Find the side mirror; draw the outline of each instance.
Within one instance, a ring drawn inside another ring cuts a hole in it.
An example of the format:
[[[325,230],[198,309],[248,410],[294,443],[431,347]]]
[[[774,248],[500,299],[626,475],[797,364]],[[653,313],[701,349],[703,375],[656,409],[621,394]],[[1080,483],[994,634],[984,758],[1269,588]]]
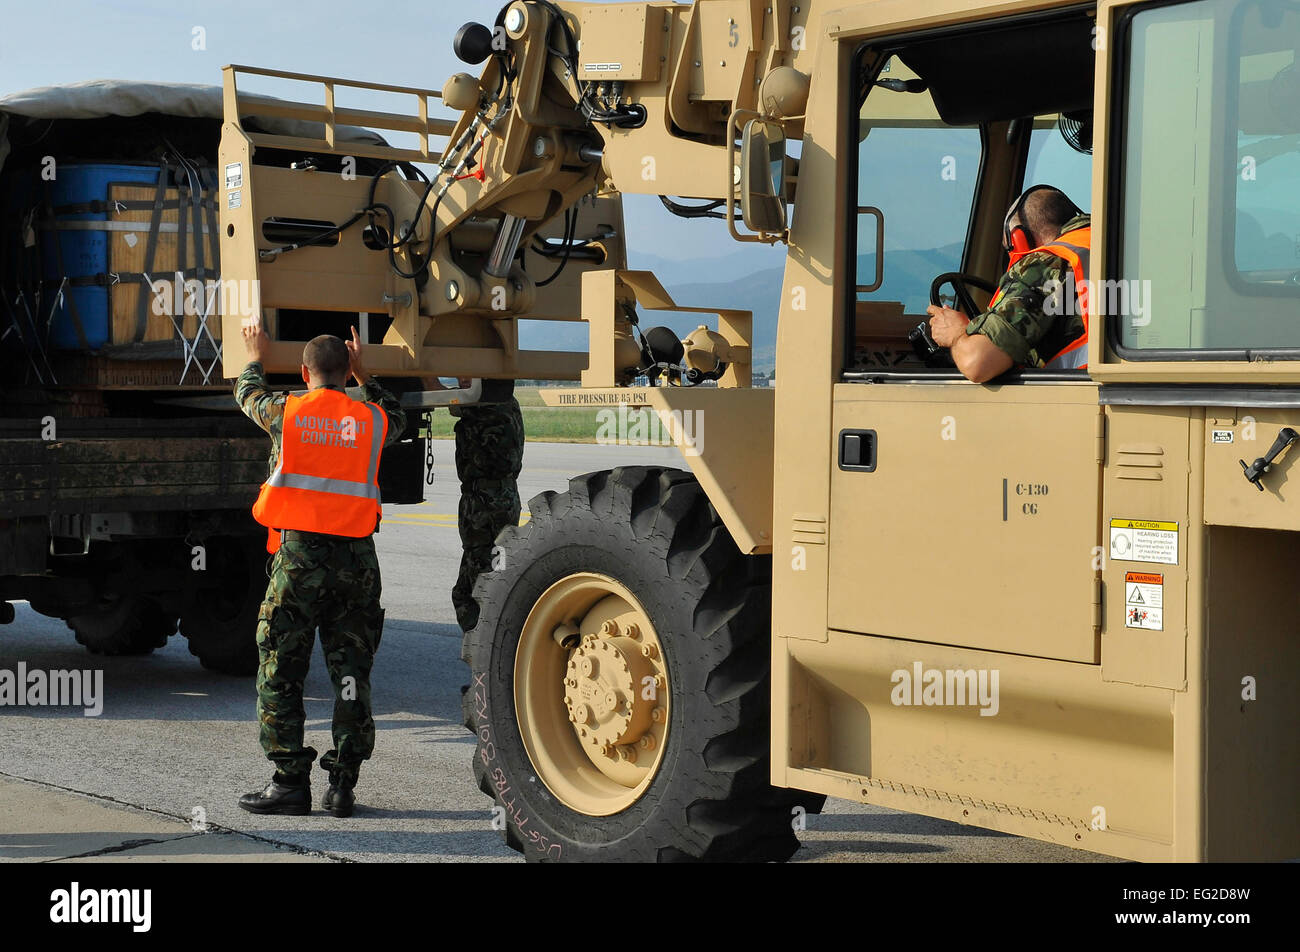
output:
[[[744,126],[741,156],[741,198],[744,223],[751,231],[765,233],[784,233],[787,226],[786,221],[787,211],[785,198],[786,137],[780,123],[760,118],[751,120]]]

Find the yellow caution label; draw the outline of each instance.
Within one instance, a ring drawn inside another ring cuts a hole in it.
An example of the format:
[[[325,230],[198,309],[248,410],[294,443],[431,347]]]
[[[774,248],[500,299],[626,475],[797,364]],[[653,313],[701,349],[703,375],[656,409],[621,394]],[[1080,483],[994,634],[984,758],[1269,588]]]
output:
[[[1168,521],[1112,518],[1110,522],[1110,558],[1117,560],[1175,565],[1179,564],[1179,535],[1177,523]]]
[[[1111,529],[1137,529],[1173,532],[1177,532],[1179,525],[1175,522],[1123,519],[1110,519],[1110,525]]]

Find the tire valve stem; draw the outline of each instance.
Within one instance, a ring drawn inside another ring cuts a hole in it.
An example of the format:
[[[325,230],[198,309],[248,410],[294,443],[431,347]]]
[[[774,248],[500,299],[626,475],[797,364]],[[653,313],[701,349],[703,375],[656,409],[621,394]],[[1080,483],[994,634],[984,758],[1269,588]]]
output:
[[[578,629],[573,624],[565,622],[557,626],[553,632],[553,638],[560,647],[566,650],[577,648],[581,641],[581,635]]]

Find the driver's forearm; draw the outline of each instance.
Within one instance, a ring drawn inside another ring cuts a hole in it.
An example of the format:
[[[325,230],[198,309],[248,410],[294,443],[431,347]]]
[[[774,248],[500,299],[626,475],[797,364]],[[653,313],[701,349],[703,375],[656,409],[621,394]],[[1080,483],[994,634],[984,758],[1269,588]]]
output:
[[[976,383],[984,383],[995,378],[1010,369],[1014,363],[1011,357],[983,334],[963,334],[954,343],[950,350],[955,365],[967,378]]]

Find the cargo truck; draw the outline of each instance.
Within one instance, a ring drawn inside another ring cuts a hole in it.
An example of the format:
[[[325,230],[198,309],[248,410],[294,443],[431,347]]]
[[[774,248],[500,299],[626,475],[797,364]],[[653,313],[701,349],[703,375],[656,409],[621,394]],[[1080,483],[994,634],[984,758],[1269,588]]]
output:
[[[269,441],[236,407],[221,364],[221,309],[234,289],[222,283],[217,236],[217,153],[222,113],[220,88],[213,86],[103,81],[33,90],[0,98],[0,622],[13,622],[16,600],[65,623],[93,654],[147,655],[179,631],[204,667],[243,676],[256,671],[255,626],[266,583],[266,532],[249,514],[266,471]],[[386,450],[381,481],[388,502],[422,500],[423,448],[410,437]],[[339,334],[358,321],[367,334],[383,334],[382,316],[280,314],[284,328],[308,319]],[[313,134],[312,125],[268,118],[260,121],[282,132]],[[375,133],[346,128],[340,141],[383,142]],[[292,375],[271,377],[291,387]]]

